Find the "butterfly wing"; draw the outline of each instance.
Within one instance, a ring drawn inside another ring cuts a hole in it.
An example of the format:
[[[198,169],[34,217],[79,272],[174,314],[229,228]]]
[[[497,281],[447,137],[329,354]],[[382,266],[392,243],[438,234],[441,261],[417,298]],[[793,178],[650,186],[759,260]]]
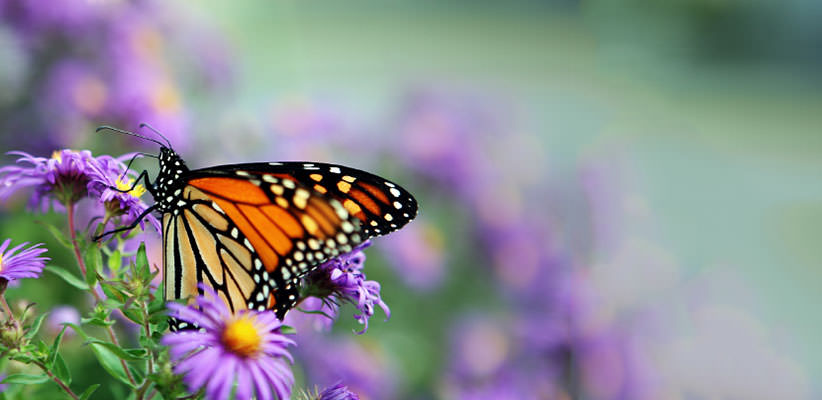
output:
[[[217,168],[239,171],[251,172],[255,174],[268,173],[280,178],[292,180],[339,201],[349,213],[361,221],[363,234],[367,237],[379,236],[398,230],[416,217],[418,210],[417,202],[409,192],[395,183],[365,171],[340,165],[315,162],[275,162],[273,163],[255,163],[230,165]]]
[[[280,319],[297,302],[300,277],[317,265],[341,253],[347,252],[364,240],[359,223],[337,199],[322,193],[274,168],[249,169],[235,165],[192,171],[186,174],[176,210],[164,216],[164,226],[166,277],[166,298],[183,298],[196,294],[198,281],[213,288],[232,310],[249,309],[275,309]]]

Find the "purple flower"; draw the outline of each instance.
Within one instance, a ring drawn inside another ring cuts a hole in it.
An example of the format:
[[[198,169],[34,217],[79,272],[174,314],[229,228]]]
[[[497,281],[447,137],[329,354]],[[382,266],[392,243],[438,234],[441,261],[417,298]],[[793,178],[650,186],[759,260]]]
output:
[[[307,295],[320,298],[330,305],[338,305],[338,301],[346,301],[354,304],[361,314],[354,314],[355,319],[365,327],[357,334],[362,334],[367,330],[369,318],[374,315],[375,305],[379,305],[389,319],[390,311],[388,307],[382,300],[380,294],[380,286],[378,282],[367,280],[362,270],[366,258],[362,250],[372,244],[369,240],[349,252],[334,258],[322,264],[313,272],[308,275],[307,280],[308,286]],[[336,307],[331,307],[336,314]]]
[[[92,166],[96,161],[88,150],[78,152],[66,149],[54,152],[51,158],[35,157],[23,152],[10,152],[9,154],[19,155],[18,163],[30,164],[27,166],[12,165],[0,168],[0,201],[6,198],[13,192],[27,186],[34,186],[35,190],[31,200],[31,204],[46,209],[49,203],[46,199],[51,196],[63,205],[74,204],[88,194],[88,185],[91,180]]]
[[[13,280],[25,278],[37,278],[41,274],[46,262],[49,258],[40,256],[48,250],[40,247],[44,244],[39,243],[28,248],[24,249],[28,242],[25,242],[5,252],[12,239],[6,239],[0,247],[0,278],[7,280]]]
[[[348,390],[348,388],[340,382],[333,386],[329,387],[322,391],[319,395],[318,400],[359,400],[359,396],[356,394]]]
[[[294,379],[292,371],[284,359],[293,360],[286,347],[295,343],[280,332],[281,323],[273,311],[242,311],[234,315],[213,291],[205,288],[207,295],[196,298],[196,307],[170,303],[171,315],[179,320],[201,327],[199,331],[188,330],[167,334],[161,342],[170,347],[171,359],[177,363],[174,369],[175,373],[184,375],[184,381],[192,393],[204,388],[207,399],[228,399],[236,380],[236,399],[250,399],[256,389],[257,399],[272,399],[272,391],[281,399],[289,398]]]
[[[132,154],[122,155],[119,159],[109,156],[101,156],[97,158],[97,162],[93,167],[94,172],[92,182],[89,186],[89,192],[91,196],[97,198],[105,205],[106,217],[113,217],[124,215],[128,217],[126,221],[123,221],[123,225],[129,225],[149,207],[139,198],[147,191],[141,184],[135,184],[133,180],[136,174],[130,170],[127,170],[125,164],[120,160],[131,158]],[[158,232],[161,230],[160,223],[154,216],[150,214],[146,216]],[[144,229],[144,220],[140,220],[140,226]]]
[[[140,185],[135,185],[132,190],[125,193],[111,188],[116,187],[121,190],[131,189],[131,183],[135,173],[127,169],[121,160],[131,156],[127,154],[119,159],[106,155],[95,157],[88,151],[75,151],[66,149],[53,152],[52,158],[35,157],[23,152],[10,152],[21,157],[16,161],[30,166],[11,165],[0,168],[0,201],[15,191],[27,186],[34,186],[34,193],[31,199],[32,205],[39,205],[43,210],[47,209],[49,197],[57,201],[56,208],[66,205],[73,205],[83,198],[89,195],[95,198],[105,207],[107,219],[124,215],[128,216],[128,221],[121,221],[126,225],[133,222],[148,206],[139,199],[146,190]],[[157,230],[160,231],[160,224],[154,216],[146,216]]]

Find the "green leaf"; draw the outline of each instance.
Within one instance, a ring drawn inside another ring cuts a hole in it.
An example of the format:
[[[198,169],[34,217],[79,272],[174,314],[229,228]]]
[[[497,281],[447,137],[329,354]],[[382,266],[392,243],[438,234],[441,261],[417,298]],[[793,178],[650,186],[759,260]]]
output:
[[[45,226],[58,242],[66,248],[71,249],[72,245],[70,240],[60,229],[53,225],[45,222],[39,222]]]
[[[118,304],[113,308],[120,308],[121,303],[126,299],[125,295],[120,288],[107,282],[101,282],[101,287],[103,291],[107,298],[115,300]]]
[[[6,377],[2,382],[4,384],[11,384],[9,383],[18,384],[38,384],[43,383],[49,380],[49,377],[46,375],[18,374],[13,374]]]
[[[93,384],[88,387],[83,393],[79,395],[79,399],[82,400],[87,400],[94,393],[96,389],[100,387],[100,384]]]
[[[78,325],[73,323],[66,322],[68,323],[64,323],[64,325],[70,327],[85,340],[89,339],[89,335]]]
[[[142,241],[136,255],[135,269],[136,275],[140,280],[145,281],[149,280],[151,276],[148,261],[146,254],[145,243]]]
[[[287,325],[281,325],[280,330],[281,333],[285,335],[288,334],[296,334],[297,332],[295,328],[291,326]]]
[[[52,364],[55,360],[58,354],[59,350],[59,346],[61,342],[63,336],[67,328],[69,328],[68,325],[63,325],[61,330],[55,339],[49,352],[49,355],[46,362],[47,365],[50,369]]]
[[[49,265],[46,270],[56,275],[64,280],[65,282],[74,287],[81,290],[88,290],[89,286],[79,278],[64,268],[52,265]]]
[[[91,343],[90,346],[101,365],[110,375],[132,388],[134,387],[126,375],[119,358],[111,351],[106,347],[98,343]]]
[[[122,256],[120,250],[116,248],[108,257],[108,264],[109,268],[116,277],[118,272],[122,265]]]
[[[67,366],[64,359],[61,355],[57,354],[54,363],[53,373],[67,385],[70,385],[72,379],[70,371]]]
[[[97,345],[107,349],[119,358],[129,361],[137,361],[147,359],[147,352],[143,349],[130,349],[126,350],[112,343],[93,338],[89,338],[86,343]]]
[[[25,338],[30,339],[36,335],[42,325],[43,319],[48,315],[47,311],[46,313],[39,315],[28,328],[28,330],[24,336]]]
[[[95,245],[89,245],[86,251],[85,258],[87,271],[86,272],[86,282],[89,288],[93,288],[97,281],[97,274],[101,271],[102,261],[102,255],[100,249]]]

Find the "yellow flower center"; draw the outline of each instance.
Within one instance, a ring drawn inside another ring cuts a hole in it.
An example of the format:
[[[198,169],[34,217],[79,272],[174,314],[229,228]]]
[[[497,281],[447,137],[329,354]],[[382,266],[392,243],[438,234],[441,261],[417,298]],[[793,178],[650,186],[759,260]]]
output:
[[[3,268],[3,258],[1,253],[0,255],[0,272],[2,272]]]
[[[54,150],[56,151],[53,151],[52,156],[51,158],[57,160],[58,164],[62,162],[62,152],[58,150]]]
[[[227,324],[222,336],[222,340],[224,344],[229,350],[238,355],[245,357],[251,356],[260,351],[262,338],[250,319],[246,317],[241,317]]]
[[[144,194],[146,190],[143,186],[139,184],[135,185],[133,189],[132,188],[133,180],[129,179],[124,183],[119,177],[115,182],[117,188],[124,191],[129,189],[128,193],[134,197],[139,198]]]

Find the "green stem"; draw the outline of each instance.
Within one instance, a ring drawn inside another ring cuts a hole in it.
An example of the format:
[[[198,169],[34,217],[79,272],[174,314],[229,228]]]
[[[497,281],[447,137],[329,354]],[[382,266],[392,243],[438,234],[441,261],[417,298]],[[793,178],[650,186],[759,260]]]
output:
[[[39,362],[34,363],[43,370],[56,384],[72,398],[76,400],[79,400],[79,398],[61,379],[56,376],[50,371],[46,367],[45,365]]]
[[[8,315],[9,320],[16,324],[16,321],[13,314],[11,309],[6,300],[4,294],[5,287],[3,287],[3,289],[0,293],[0,305],[2,305],[3,311],[5,313]],[[0,278],[4,281],[6,280],[1,278]],[[5,283],[7,284],[7,280]]]
[[[70,204],[66,206],[67,208],[67,214],[71,240],[72,245],[80,270],[85,281],[87,271],[84,260],[80,252],[79,246],[77,242],[76,236],[74,216],[74,204]],[[92,290],[92,292],[99,302],[99,298],[96,293],[96,290]]]
[[[68,221],[68,227],[70,231],[71,241],[75,256],[85,282],[86,280],[87,269],[77,241],[76,236],[74,213],[74,204],[66,204]],[[120,345],[112,326],[107,324],[107,331],[112,343],[119,347]],[[129,380],[134,385],[136,385],[136,381],[132,375],[125,360],[121,359],[120,361]],[[91,293],[95,299],[95,304],[100,304],[102,300],[97,292],[97,287],[95,283],[95,286],[90,288]]]

